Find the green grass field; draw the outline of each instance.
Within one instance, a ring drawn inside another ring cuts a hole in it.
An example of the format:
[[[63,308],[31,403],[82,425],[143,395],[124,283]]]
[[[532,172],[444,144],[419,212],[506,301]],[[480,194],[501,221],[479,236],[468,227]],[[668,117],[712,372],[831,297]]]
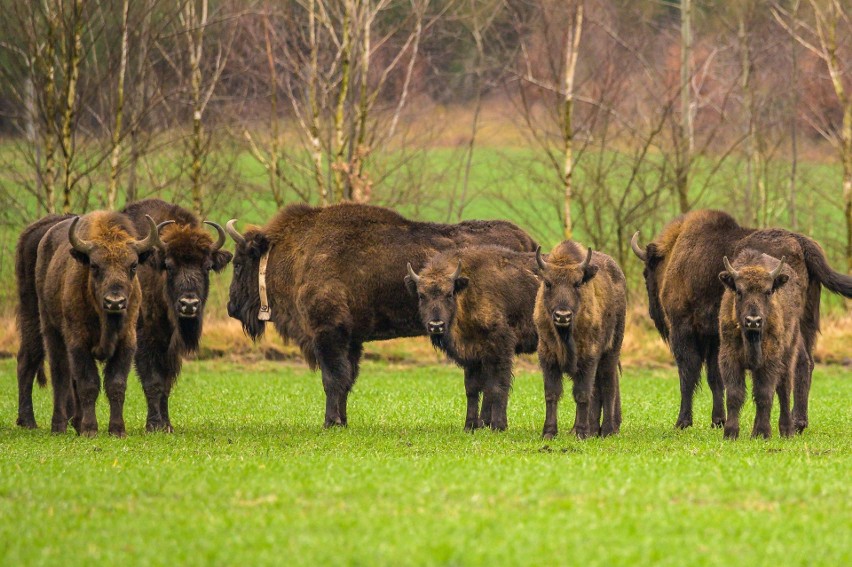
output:
[[[102,434],[95,440],[49,434],[50,390],[36,392],[36,414],[42,429],[25,431],[15,428],[16,394],[13,360],[0,360],[0,564],[110,564],[287,565],[517,564],[540,565],[852,565],[852,440],[852,375],[842,367],[819,367],[813,382],[810,428],[801,436],[789,439],[723,441],[721,431],[709,428],[709,390],[698,392],[695,428],[676,432],[677,382],[675,370],[626,370],[622,385],[624,424],[619,437],[579,441],[564,434],[547,443],[539,438],[545,410],[539,374],[519,372],[509,406],[510,431],[463,433],[464,396],[460,371],[452,366],[396,367],[377,362],[366,363],[350,403],[350,427],[345,430],[322,431],[323,396],[319,378],[299,365],[188,362],[172,401],[175,434],[144,434],[145,404],[138,381],[132,376],[125,415],[130,437],[121,441]],[[563,431],[569,430],[574,408],[569,398],[561,407]],[[747,403],[742,430],[750,430],[754,406]],[[107,404],[101,395],[98,416],[105,425]]]

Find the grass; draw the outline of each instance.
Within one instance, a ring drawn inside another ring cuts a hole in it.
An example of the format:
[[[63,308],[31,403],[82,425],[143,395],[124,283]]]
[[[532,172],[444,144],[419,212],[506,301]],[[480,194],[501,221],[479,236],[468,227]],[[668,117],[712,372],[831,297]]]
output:
[[[399,366],[367,361],[350,403],[350,428],[325,432],[320,426],[324,403],[319,378],[300,365],[264,363],[189,362],[173,399],[174,435],[144,434],[144,400],[135,377],[128,389],[128,439],[53,436],[44,427],[50,416],[49,389],[36,392],[36,415],[43,428],[28,432],[13,427],[16,403],[13,360],[0,360],[0,561],[3,565],[122,563],[155,564],[440,564],[467,565],[492,564],[839,565],[852,563],[852,490],[849,482],[852,385],[848,368],[818,367],[812,392],[811,427],[801,436],[789,439],[723,441],[721,431],[709,428],[709,392],[705,387],[697,396],[696,427],[676,432],[677,382],[674,370],[626,370],[622,385],[624,424],[619,437],[581,442],[564,434],[547,443],[538,437],[545,414],[539,374],[519,371],[509,408],[510,430],[503,434],[462,432],[464,399],[460,370],[447,365]],[[567,431],[574,404],[567,399],[562,406],[562,431]],[[743,430],[750,428],[754,407],[747,403]],[[99,417],[104,425],[108,404],[99,399]]]

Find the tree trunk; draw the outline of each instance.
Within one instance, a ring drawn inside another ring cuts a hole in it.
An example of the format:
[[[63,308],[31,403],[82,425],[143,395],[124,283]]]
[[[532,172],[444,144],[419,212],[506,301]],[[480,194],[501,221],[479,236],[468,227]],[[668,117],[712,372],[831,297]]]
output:
[[[71,212],[71,194],[74,182],[72,178],[72,170],[75,150],[73,145],[74,123],[76,119],[76,99],[80,60],[82,48],[82,31],[83,25],[82,8],[83,0],[75,0],[72,15],[72,35],[70,39],[66,59],[66,85],[64,101],[61,143],[63,154],[63,203],[62,210],[65,215]]]
[[[345,0],[345,8],[342,26],[341,61],[341,81],[334,118],[335,145],[333,174],[335,183],[335,201],[340,202],[348,197],[346,178],[345,174],[349,164],[344,162],[345,146],[344,128],[345,114],[345,104],[348,94],[350,79],[351,45],[351,38],[350,27],[352,19],[352,0]]]
[[[115,210],[118,187],[119,160],[121,152],[121,135],[124,101],[124,85],[127,65],[128,37],[128,22],[129,0],[123,0],[121,52],[116,95],[116,112],[112,140],[112,152],[110,162],[110,175],[107,196],[107,209]]]
[[[564,67],[563,135],[564,149],[563,176],[563,192],[564,238],[569,240],[573,238],[573,228],[571,210],[573,187],[574,158],[573,151],[574,130],[573,126],[575,75],[583,22],[583,1],[579,0],[574,7],[573,20],[568,30],[563,63]]]
[[[693,74],[692,67],[692,31],[691,27],[692,11],[692,0],[681,0],[681,75],[680,79],[681,99],[680,152],[676,183],[679,205],[681,213],[686,213],[690,210],[689,195],[689,188],[692,153],[694,145],[694,138],[690,89],[690,85]]]

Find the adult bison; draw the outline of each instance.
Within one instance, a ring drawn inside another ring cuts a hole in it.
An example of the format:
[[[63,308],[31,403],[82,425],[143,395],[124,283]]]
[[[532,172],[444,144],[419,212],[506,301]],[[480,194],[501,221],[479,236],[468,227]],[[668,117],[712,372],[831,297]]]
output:
[[[146,431],[173,431],[169,413],[169,397],[181,368],[182,356],[197,350],[202,330],[203,316],[209,290],[209,271],[221,272],[232,259],[231,253],[222,249],[226,239],[224,229],[214,222],[203,221],[216,231],[217,237],[215,241],[194,214],[179,206],[156,199],[138,201],[126,207],[122,212],[130,218],[138,232],[144,231],[149,216],[157,223],[161,247],[155,250],[152,260],[140,267],[138,277],[141,285],[143,308],[138,319],[135,364],[147,401]]]
[[[38,246],[45,233],[56,224],[73,216],[70,215],[49,215],[31,224],[22,232],[16,247],[15,265],[18,299],[16,323],[19,336],[19,348],[17,356],[18,406],[17,426],[33,429],[37,427],[33,409],[32,390],[36,377],[41,387],[46,385],[44,366],[45,353],[39,314],[39,307],[36,288],[36,265]]]
[[[363,342],[425,334],[418,316],[417,302],[405,290],[406,261],[418,271],[428,258],[441,251],[479,244],[495,244],[521,251],[535,250],[534,241],[519,228],[505,221],[467,221],[453,225],[411,221],[389,209],[361,204],[346,203],[321,208],[301,204],[286,207],[263,227],[251,227],[242,234],[235,227],[235,220],[229,221],[226,228],[236,243],[233,280],[230,289],[228,313],[241,322],[246,332],[255,340],[263,334],[266,320],[272,322],[281,335],[297,343],[310,367],[321,370],[326,399],[325,426],[347,425],[347,398],[357,377]]]
[[[622,271],[612,258],[589,248],[585,251],[574,241],[564,241],[554,249],[545,262],[539,251],[536,256],[542,280],[536,297],[534,317],[539,339],[538,348],[540,366],[543,370],[546,410],[543,438],[550,439],[558,433],[557,412],[558,404],[563,392],[563,372],[572,379],[576,412],[573,431],[580,439],[596,435],[606,436],[618,433],[622,420],[619,388],[620,354],[625,330],[626,310],[626,282]]]
[[[667,225],[656,239],[643,249],[638,242],[638,232],[634,235],[631,244],[634,252],[645,264],[643,273],[648,294],[650,315],[663,339],[669,343],[678,366],[681,394],[681,404],[676,426],[683,429],[692,425],[693,394],[700,378],[701,365],[706,365],[707,377],[713,396],[712,425],[719,428],[725,423],[724,388],[718,365],[719,343],[718,316],[724,287],[717,277],[724,256],[735,257],[744,249],[751,248],[777,258],[785,255],[794,270],[802,269],[804,274],[804,307],[800,323],[807,356],[799,362],[796,372],[794,418],[797,430],[802,431],[808,424],[807,406],[813,363],[812,353],[819,328],[819,309],[821,284],[833,292],[852,298],[852,279],[831,269],[822,250],[815,241],[802,235],[781,229],[759,230],[741,227],[730,215],[720,211],[700,210],[679,217]]]
[[[38,246],[35,274],[41,331],[46,343],[54,394],[53,432],[65,432],[69,417],[79,435],[94,436],[99,431],[94,407],[101,387],[96,361],[105,361],[104,386],[110,405],[109,433],[118,436],[126,436],[123,409],[127,378],[136,348],[136,322],[141,302],[141,292],[136,273],[139,264],[145,262],[159,242],[155,222],[149,218],[147,236],[140,240],[129,219],[121,213],[98,211],[83,216],[57,222],[45,233]],[[68,408],[73,406],[73,415],[69,415]]]
[[[418,298],[420,318],[434,346],[445,353],[464,369],[467,406],[465,429],[472,430],[485,426],[498,430],[507,429],[507,403],[512,380],[512,365],[515,354],[536,352],[538,340],[533,320],[533,311],[538,284],[534,254],[515,251],[496,246],[477,246],[454,251],[441,252],[431,258],[418,275],[408,263],[405,283],[411,295]],[[481,416],[479,409],[480,393],[482,397]]]
[[[774,393],[778,393],[780,410],[779,417],[779,431],[782,436],[789,436],[795,433],[789,406],[794,372],[799,358],[807,357],[800,329],[800,323],[806,290],[803,285],[808,280],[805,270],[798,273],[790,266],[785,265],[785,258],[778,260],[754,250],[746,249],[739,254],[732,265],[726,255],[723,259],[726,270],[718,275],[725,288],[720,309],[719,325],[721,341],[719,360],[721,374],[726,388],[728,416],[724,428],[724,438],[735,439],[739,434],[739,417],[745,394],[745,371],[751,371],[756,412],[752,437],[770,438],[770,416]]]

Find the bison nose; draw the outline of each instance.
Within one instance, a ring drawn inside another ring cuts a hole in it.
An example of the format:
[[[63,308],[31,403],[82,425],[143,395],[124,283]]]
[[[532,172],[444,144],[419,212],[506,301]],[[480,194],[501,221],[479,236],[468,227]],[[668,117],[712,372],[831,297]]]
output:
[[[119,295],[115,295],[111,294],[105,296],[103,300],[103,305],[105,310],[109,312],[116,312],[125,310],[127,307],[127,301],[126,297]]]
[[[570,325],[573,316],[573,312],[569,310],[555,310],[552,315],[555,325],[560,326],[565,326]]]
[[[233,303],[229,301],[227,305],[227,310],[229,317],[233,318],[237,318],[237,310]]]
[[[443,334],[445,329],[445,325],[443,321],[434,320],[427,323],[427,330],[429,334]]]
[[[191,295],[186,297],[182,297],[179,301],[179,311],[181,315],[186,316],[193,316],[197,314],[200,304],[200,299]]]
[[[746,328],[751,330],[760,329],[762,326],[762,316],[745,316],[745,324]]]

